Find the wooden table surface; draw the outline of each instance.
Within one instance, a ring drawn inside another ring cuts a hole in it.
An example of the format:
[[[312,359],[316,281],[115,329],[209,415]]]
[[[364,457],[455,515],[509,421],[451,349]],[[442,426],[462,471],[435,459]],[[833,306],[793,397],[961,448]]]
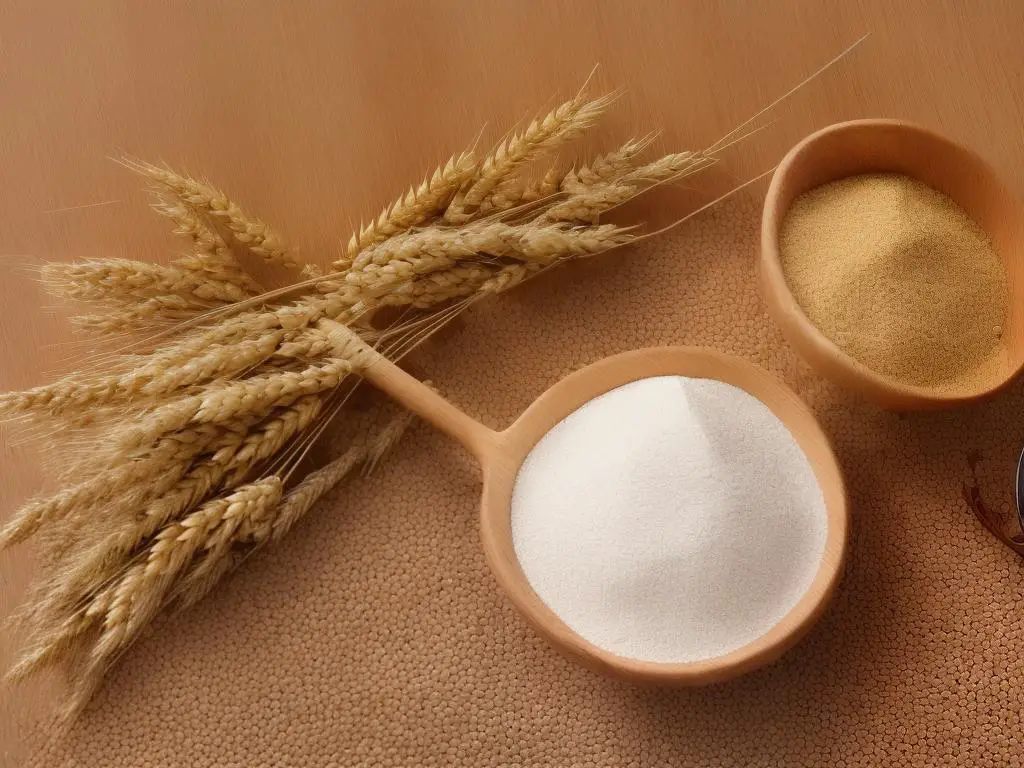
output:
[[[176,243],[148,210],[138,179],[108,158],[122,152],[208,175],[284,232],[309,260],[327,262],[355,223],[489,126],[486,138],[578,88],[597,63],[594,87],[625,89],[603,135],[619,137],[659,126],[664,147],[699,147],[727,131],[866,32],[872,35],[855,53],[778,109],[779,123],[746,145],[730,168],[739,177],[770,166],[801,135],[828,123],[856,117],[885,116],[920,121],[974,147],[1000,168],[1015,191],[1024,191],[1024,99],[1022,95],[1024,2],[841,0],[835,2],[642,0],[363,2],[224,0],[218,2],[5,0],[0,3],[0,223],[0,390],[40,384],[77,350],[59,313],[49,309],[25,266],[47,259],[115,256],[157,260],[172,257]],[[0,519],[46,482],[40,455],[3,436]],[[48,684],[0,693],[0,761],[16,764],[24,722],[54,694]],[[23,594],[32,569],[30,548],[0,554],[0,615],[7,614]],[[0,663],[12,658],[12,637],[0,636]]]

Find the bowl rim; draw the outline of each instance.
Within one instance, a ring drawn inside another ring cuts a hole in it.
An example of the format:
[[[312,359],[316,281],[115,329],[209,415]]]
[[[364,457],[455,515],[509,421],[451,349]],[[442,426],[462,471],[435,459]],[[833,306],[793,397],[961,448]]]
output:
[[[829,358],[849,376],[880,392],[885,392],[903,402],[914,401],[931,403],[942,406],[955,406],[987,398],[1008,386],[1024,368],[1024,355],[1007,367],[1003,376],[978,389],[950,392],[930,387],[907,384],[870,368],[855,359],[825,335],[806,314],[793,295],[782,267],[779,246],[779,231],[788,209],[781,206],[781,190],[793,168],[811,148],[825,138],[837,133],[889,128],[942,144],[960,154],[983,173],[992,185],[1008,196],[1012,196],[992,166],[973,150],[934,130],[913,122],[887,118],[868,118],[838,122],[824,127],[804,137],[787,152],[774,171],[766,195],[762,211],[760,268],[762,289],[772,291],[781,311],[794,320],[804,338],[816,355]],[[913,174],[903,174],[916,178]]]

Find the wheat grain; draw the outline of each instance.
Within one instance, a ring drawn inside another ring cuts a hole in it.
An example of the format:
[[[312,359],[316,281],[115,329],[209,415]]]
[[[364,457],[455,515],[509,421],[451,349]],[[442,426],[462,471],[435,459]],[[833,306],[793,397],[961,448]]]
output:
[[[197,557],[192,567],[180,581],[173,597],[180,609],[190,607],[206,596],[221,578],[239,565],[251,549],[240,551],[231,548],[240,544],[259,546],[271,540],[278,541],[301,518],[324,493],[339,482],[361,463],[372,469],[379,461],[399,440],[412,418],[411,414],[403,413],[393,419],[376,435],[369,440],[363,440],[329,465],[308,475],[296,488],[289,492],[275,509],[266,508],[261,518],[251,515],[246,524],[240,525],[232,538],[222,536]]]
[[[418,275],[441,272],[463,262],[469,257],[504,257],[548,263],[564,258],[599,252],[629,241],[632,237],[623,230],[608,225],[589,228],[568,227],[561,224],[540,225],[536,224],[512,225],[501,222],[471,224],[459,230],[428,229],[418,232],[399,235],[384,243],[361,253],[344,279],[351,285],[374,292],[389,289],[401,293]]]
[[[403,436],[415,417],[411,412],[399,412],[375,435],[366,442],[365,472],[369,473],[374,471],[384,457],[391,452]],[[433,389],[431,382],[427,381],[423,384]]]
[[[484,282],[496,274],[495,268],[482,264],[467,263],[445,270],[421,276],[411,282],[406,290],[396,290],[379,297],[377,301],[380,306],[410,306],[420,309],[432,307],[454,298],[464,297],[475,293]]]
[[[447,163],[439,167],[416,188],[410,188],[406,195],[384,208],[376,220],[363,227],[350,238],[347,249],[349,260],[353,259],[363,249],[422,223],[440,214],[465,181],[475,173],[475,161],[471,152],[464,152],[449,159]],[[348,264],[341,262],[334,266],[344,270]]]
[[[192,459],[224,434],[225,428],[213,425],[198,426],[165,436],[143,451],[135,453],[108,469],[104,469],[87,481],[81,482],[50,497],[29,502],[16,513],[0,533],[0,549],[26,539],[45,525],[62,520],[61,529],[71,544],[82,541],[77,532],[94,527],[114,518],[123,509],[133,507],[169,489],[185,474]],[[46,541],[49,550],[63,548]],[[97,459],[102,465],[107,463],[101,454]]]
[[[709,167],[717,162],[717,158],[700,153],[686,152],[667,154],[631,171],[623,177],[623,181],[643,181],[651,183],[659,183]]]
[[[304,330],[287,342],[280,344],[274,353],[274,357],[285,358],[313,359],[323,357],[333,348],[333,341],[325,331],[314,328]]]
[[[471,224],[459,230],[430,229],[397,236],[379,247],[393,256],[382,258],[384,266],[375,266],[373,248],[363,252],[345,279],[367,292],[361,306],[368,311],[380,306],[409,306],[425,308],[449,299],[473,294],[492,278],[496,280],[487,291],[504,290],[521,279],[512,277],[515,270],[502,275],[486,266],[497,258],[512,258],[547,266],[561,260],[591,255],[631,242],[633,236],[626,230],[610,225],[577,228],[558,221],[539,224],[512,225],[499,222]],[[555,212],[568,216],[594,216],[628,196],[616,189],[613,195],[584,197],[565,209],[555,208]],[[410,253],[414,256],[396,256]]]
[[[258,515],[278,502],[281,496],[282,485],[279,477],[271,476],[240,487],[224,498],[208,501],[181,521],[162,528],[146,551],[144,562],[130,568],[120,581],[105,618],[104,635],[97,643],[97,651],[102,654],[107,650],[114,651],[124,646],[161,607],[168,588],[198,550],[208,544],[210,534],[216,529],[221,528],[221,535],[228,535],[250,517]]]
[[[274,330],[297,331],[308,327],[323,317],[345,322],[350,318],[352,305],[358,300],[358,292],[345,286],[347,293],[332,293],[328,295],[306,297],[291,304],[270,309],[255,309],[219,319],[215,324],[195,329],[177,341],[167,345],[155,354],[168,365],[179,364],[211,346],[219,344],[230,344],[247,339],[258,338],[260,334]]]
[[[98,540],[83,549],[50,594],[42,601],[43,611],[58,612],[79,602],[83,595],[88,594],[90,585],[103,582],[116,572],[119,562],[134,549],[168,523],[197,505],[211,493],[224,475],[226,470],[222,462],[206,461],[192,469],[168,490],[146,504],[140,513],[125,520],[111,521],[114,525]]]
[[[431,274],[415,280],[408,291],[396,291],[386,294],[378,300],[381,306],[409,306],[419,309],[428,309],[453,299],[496,294],[512,288],[543,269],[543,265],[538,263],[510,264],[498,267],[470,264]]]
[[[554,163],[540,178],[527,182],[516,173],[500,182],[492,192],[479,205],[475,214],[475,218],[493,217],[496,213],[510,212],[536,202],[549,199],[558,194],[565,172],[558,163]]]
[[[243,416],[261,416],[275,406],[288,405],[304,395],[315,394],[333,389],[349,374],[363,369],[376,358],[376,354],[352,332],[345,337],[335,328],[332,333],[332,356],[297,371],[275,369],[267,373],[240,380],[214,382],[206,386],[198,393],[167,402],[155,408],[136,425],[124,429],[115,439],[115,450],[122,454],[189,425],[207,423],[224,424]]]
[[[169,367],[185,364],[195,356],[220,345],[229,345],[248,340],[255,340],[280,330],[297,331],[333,311],[343,314],[342,307],[332,307],[332,298],[309,298],[288,306],[271,309],[257,309],[222,318],[212,325],[195,328],[157,350],[151,357],[152,362]]]
[[[482,283],[477,292],[482,295],[497,294],[515,287],[543,268],[540,264],[516,264],[506,266],[501,269],[492,277]]]
[[[356,468],[366,456],[366,449],[360,446],[351,448],[339,457],[324,467],[308,474],[297,486],[286,495],[279,506],[271,528],[270,538],[276,541],[283,537],[300,518],[305,515],[321,496]]]
[[[452,266],[459,260],[476,254],[489,236],[494,244],[493,233],[502,225],[492,225],[486,228],[468,229],[455,231],[432,228],[417,232],[398,235],[378,245],[362,251],[354,261],[345,278],[347,284],[361,290],[376,290],[408,281],[417,275],[443,270]]]
[[[256,463],[274,454],[292,437],[310,424],[322,405],[319,398],[307,397],[292,406],[278,409],[259,425],[251,416],[235,423],[214,428],[207,424],[161,440],[170,450],[154,449],[155,457],[163,458],[162,471],[147,484],[148,493],[143,497],[132,499],[107,510],[108,526],[81,552],[72,568],[62,575],[61,586],[43,602],[56,610],[79,599],[88,585],[108,573],[114,564],[163,526],[189,510],[218,488],[228,490],[240,484]],[[197,446],[189,442],[187,450],[179,450],[178,462],[166,461],[180,435],[190,432],[206,435],[205,441]],[[208,457],[189,468],[188,461],[200,450],[210,451]],[[117,510],[132,513],[119,520]]]
[[[217,378],[225,378],[237,375],[251,368],[274,354],[283,336],[282,332],[271,331],[256,339],[242,341],[229,345],[216,345],[207,349],[204,353],[177,367],[169,368],[160,363],[143,366],[134,373],[122,378],[132,382],[137,392],[144,396],[158,396],[167,395],[190,386]]]
[[[246,380],[230,382],[214,387],[193,399],[196,408],[189,420],[199,423],[207,422],[222,423],[242,413],[261,411],[271,407],[290,403],[303,395],[314,394],[335,388],[345,376],[361,369],[357,358],[352,359],[328,359],[319,364],[311,365],[299,372],[286,372],[255,377]]]
[[[282,239],[260,219],[248,216],[239,206],[221,191],[209,184],[152,164],[126,160],[124,164],[166,188],[180,200],[198,211],[224,222],[235,240],[269,262],[292,268],[297,267],[297,263],[287,249]]]
[[[230,425],[220,426],[209,431],[213,436],[201,450],[209,454],[194,462],[192,455],[182,461],[165,464],[161,473],[153,476],[144,495],[130,500],[134,502],[108,509],[105,526],[97,535],[83,538],[80,548],[81,552],[73,568],[62,577],[68,589],[53,597],[64,599],[75,594],[75,590],[86,585],[120,557],[128,553],[170,520],[189,510],[222,484],[232,458],[242,444],[255,419],[247,418]],[[174,438],[164,438],[168,443]]]
[[[309,263],[304,265],[300,271],[300,277],[304,280],[308,280],[321,277],[324,275],[324,271],[322,267],[316,264]]]
[[[565,173],[557,163],[549,168],[542,177],[531,184],[525,186],[518,200],[509,201],[514,205],[536,202],[550,197],[558,193]]]
[[[18,681],[60,660],[79,639],[94,623],[93,617],[87,616],[83,610],[75,613],[54,630],[38,632],[36,636],[29,640],[18,659],[6,672],[5,679],[10,682]]]

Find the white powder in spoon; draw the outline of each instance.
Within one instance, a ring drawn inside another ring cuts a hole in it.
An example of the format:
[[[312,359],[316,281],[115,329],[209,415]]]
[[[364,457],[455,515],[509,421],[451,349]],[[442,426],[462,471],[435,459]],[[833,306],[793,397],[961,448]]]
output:
[[[763,403],[737,387],[712,380],[667,376],[638,380],[593,399],[563,420],[538,442],[523,463],[513,489],[511,521],[514,548],[525,575],[538,596],[572,629],[596,646],[620,656],[654,662],[690,662],[724,655],[764,635],[786,615],[810,586],[822,560],[828,527],[824,500],[810,464],[788,430]]]

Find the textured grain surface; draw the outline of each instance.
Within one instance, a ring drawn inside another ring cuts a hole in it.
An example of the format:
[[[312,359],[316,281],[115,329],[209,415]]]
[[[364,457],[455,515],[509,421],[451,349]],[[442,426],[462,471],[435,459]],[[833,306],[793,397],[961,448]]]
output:
[[[640,689],[598,678],[558,658],[519,621],[486,572],[476,535],[477,472],[467,457],[443,437],[419,425],[373,478],[352,485],[301,522],[283,543],[250,560],[223,590],[188,614],[166,622],[130,652],[70,738],[28,763],[64,765],[776,765],[1020,765],[1024,698],[1023,565],[980,528],[960,495],[973,460],[985,502],[1009,514],[1009,476],[1024,410],[1020,384],[992,404],[954,413],[898,418],[849,399],[797,364],[765,317],[753,275],[757,236],[757,200],[728,204],[664,239],[549,276],[490,303],[426,350],[419,363],[445,394],[495,426],[507,422],[549,384],[578,365],[637,345],[706,343],[771,367],[806,397],[835,441],[852,492],[855,538],[849,570],[833,609],[815,632],[776,666],[731,684],[699,692]],[[66,355],[66,331],[13,260],[121,256],[168,261],[174,247],[131,176],[102,158],[120,148],[207,175],[322,264],[340,256],[350,227],[469,142],[486,120],[494,131],[572,91],[600,59],[599,85],[629,86],[604,135],[609,149],[631,133],[662,126],[665,150],[708,143],[868,28],[876,35],[857,58],[793,102],[779,125],[747,147],[730,167],[742,176],[767,165],[801,135],[832,120],[871,115],[906,117],[946,131],[996,161],[1017,193],[1023,189],[1020,4],[987,3],[977,12],[953,3],[778,3],[758,16],[738,0],[712,4],[526,3],[278,6],[269,2],[48,4],[11,1],[0,6],[0,85],[6,104],[0,142],[3,175],[0,262],[0,388],[36,385]],[[34,747],[32,728],[56,687],[44,681],[0,694],[0,763],[19,765]],[[41,483],[40,456],[9,441],[3,445],[2,516]],[[32,566],[29,550],[0,555],[0,614],[22,596]],[[658,222],[690,200],[683,194],[662,196],[643,215]],[[13,638],[2,635],[0,661],[9,658]]]

